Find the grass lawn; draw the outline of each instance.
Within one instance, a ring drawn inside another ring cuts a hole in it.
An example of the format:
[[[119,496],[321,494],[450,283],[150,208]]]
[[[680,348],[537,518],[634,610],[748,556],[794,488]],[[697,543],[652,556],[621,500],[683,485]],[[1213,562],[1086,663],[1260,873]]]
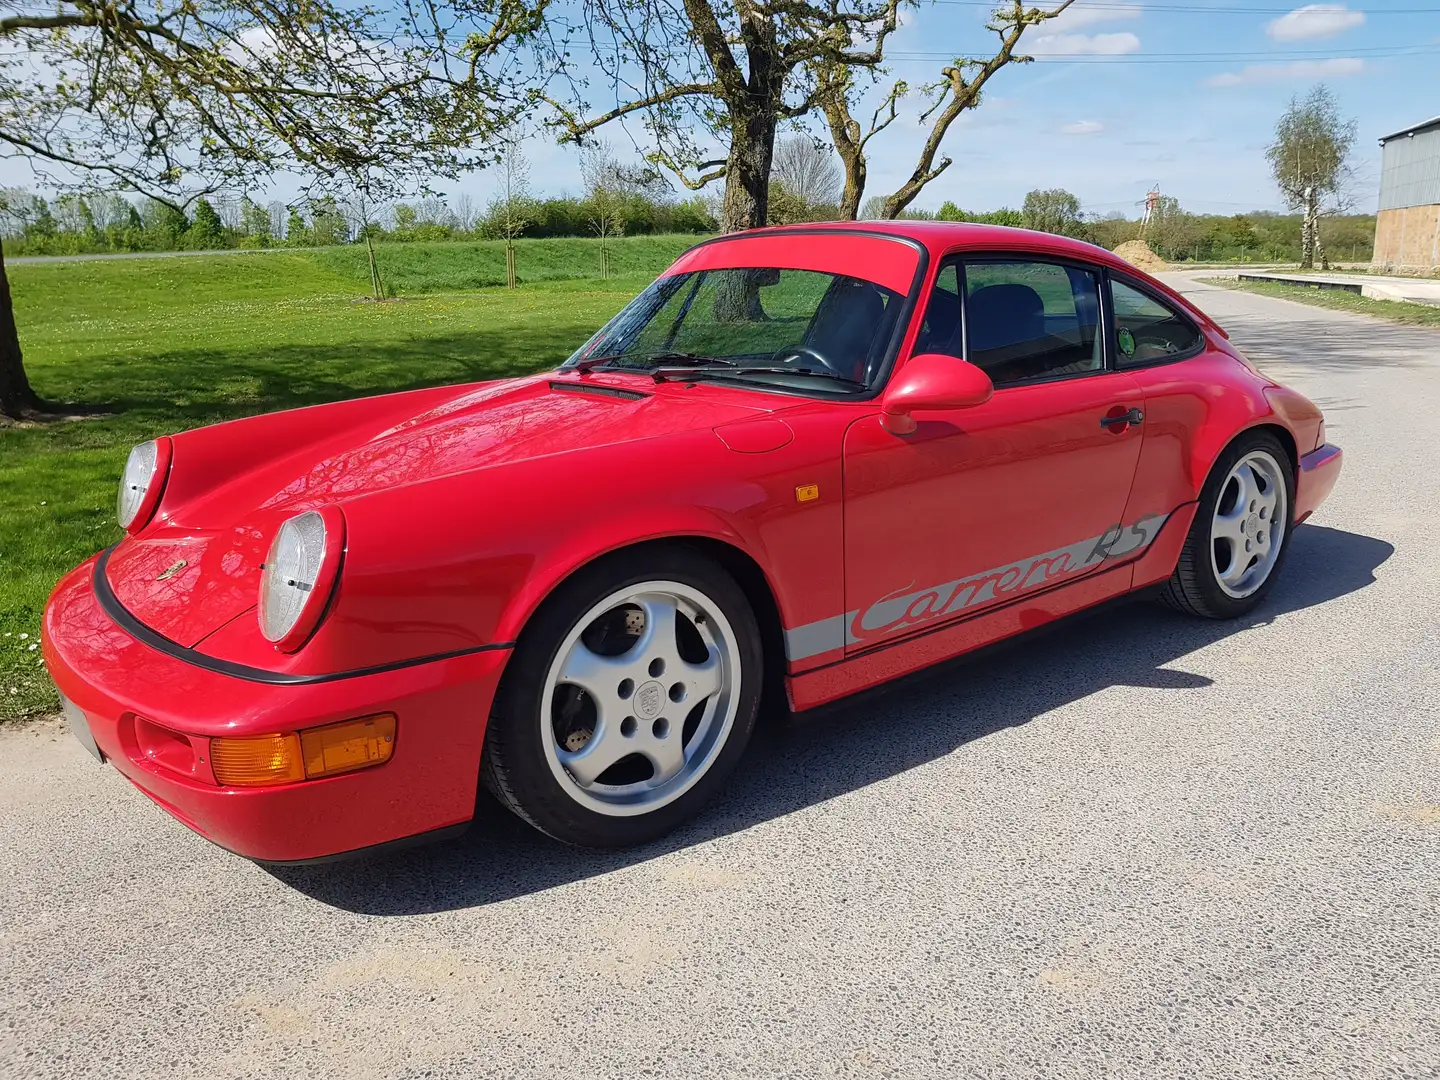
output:
[[[1347,312],[1370,315],[1393,322],[1414,325],[1440,326],[1440,306],[1368,298],[1344,290],[1315,288],[1268,282],[1244,282],[1223,278],[1200,278],[1204,283]]]
[[[29,428],[0,428],[0,721],[54,710],[59,704],[35,648],[43,603],[60,574],[120,537],[113,510],[119,472],[131,446],[148,438],[250,414],[396,390],[509,376],[555,366],[696,238],[644,237],[612,242],[614,277],[600,281],[595,241],[521,241],[517,261],[523,284],[517,291],[493,286],[505,273],[500,244],[389,245],[378,249],[383,275],[399,289],[399,301],[366,303],[370,283],[363,249],[22,265],[9,270],[27,371],[40,395],[102,416]]]

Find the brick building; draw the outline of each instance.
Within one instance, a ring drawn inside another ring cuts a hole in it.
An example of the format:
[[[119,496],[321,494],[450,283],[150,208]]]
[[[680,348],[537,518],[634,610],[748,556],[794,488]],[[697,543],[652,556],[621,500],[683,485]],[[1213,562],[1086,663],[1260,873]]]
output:
[[[1440,116],[1381,138],[1382,156],[1380,192],[1373,263],[1374,268],[1390,271],[1428,272],[1440,269]]]

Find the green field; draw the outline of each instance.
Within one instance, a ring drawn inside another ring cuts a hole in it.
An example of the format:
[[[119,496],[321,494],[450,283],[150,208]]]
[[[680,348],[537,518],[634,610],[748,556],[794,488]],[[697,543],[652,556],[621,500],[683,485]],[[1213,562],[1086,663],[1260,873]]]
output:
[[[1424,304],[1367,298],[1344,290],[1315,288],[1269,282],[1243,282],[1226,278],[1201,278],[1205,283],[1280,299],[1290,300],[1314,306],[1373,316],[1389,321],[1411,325],[1440,326],[1440,307]]]
[[[27,428],[0,427],[0,721],[52,711],[58,703],[35,648],[43,602],[61,573],[119,537],[113,504],[119,471],[131,446],[154,436],[246,415],[356,396],[527,373],[559,363],[696,238],[680,235],[610,241],[612,278],[599,279],[598,245],[590,240],[519,241],[520,289],[504,289],[504,251],[499,243],[387,245],[377,249],[383,276],[400,298],[380,304],[368,302],[369,274],[363,248],[205,257],[14,265],[9,270],[27,368],[39,394],[88,417]]]

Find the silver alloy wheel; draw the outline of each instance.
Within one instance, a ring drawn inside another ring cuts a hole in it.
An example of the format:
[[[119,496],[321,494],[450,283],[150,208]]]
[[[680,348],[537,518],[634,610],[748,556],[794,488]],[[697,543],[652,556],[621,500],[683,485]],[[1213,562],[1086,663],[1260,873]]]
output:
[[[542,743],[549,767],[565,792],[588,809],[615,817],[649,813],[674,801],[695,785],[715,762],[731,733],[738,708],[741,674],[740,654],[732,626],[714,602],[697,589],[675,581],[651,581],[625,587],[596,604],[573,625],[551,662],[541,700]]]
[[[1242,599],[1255,593],[1269,577],[1279,557],[1288,520],[1288,492],[1282,467],[1268,451],[1256,450],[1247,454],[1234,465],[1221,488],[1211,528],[1211,560],[1216,579],[1221,589],[1231,598]]]

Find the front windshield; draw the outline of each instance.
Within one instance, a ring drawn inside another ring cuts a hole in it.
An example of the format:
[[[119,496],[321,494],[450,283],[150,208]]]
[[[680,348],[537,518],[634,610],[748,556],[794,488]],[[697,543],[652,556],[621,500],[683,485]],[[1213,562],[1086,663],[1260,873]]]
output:
[[[827,394],[856,394],[875,385],[889,348],[903,298],[894,291],[858,278],[806,270],[763,268],[701,270],[662,278],[646,289],[566,363],[661,372],[676,369],[703,371],[706,377],[761,383],[777,388]]]

